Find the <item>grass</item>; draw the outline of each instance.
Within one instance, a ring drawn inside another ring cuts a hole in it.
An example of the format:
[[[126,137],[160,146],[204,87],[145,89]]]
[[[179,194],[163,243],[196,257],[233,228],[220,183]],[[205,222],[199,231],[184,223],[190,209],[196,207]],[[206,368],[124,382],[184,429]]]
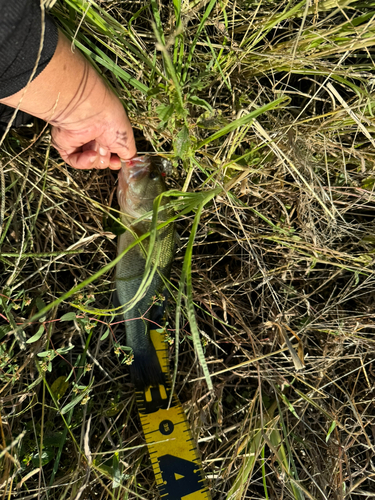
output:
[[[175,386],[196,436],[214,499],[370,499],[375,492],[374,453],[374,247],[375,243],[374,166],[374,84],[375,4],[357,1],[277,2],[227,1],[159,2],[143,0],[131,3],[60,0],[50,3],[57,22],[111,84],[122,99],[135,129],[139,152],[155,151],[172,159],[174,173],[168,180],[173,196],[180,242],[172,272],[168,321],[171,361],[177,367]],[[51,146],[49,133],[38,121],[30,128],[9,131],[0,149],[0,379],[0,493],[2,499],[114,499],[155,498],[155,482],[140,429],[133,390],[122,353],[123,328],[111,311],[118,208],[114,195],[116,173],[67,169]]]

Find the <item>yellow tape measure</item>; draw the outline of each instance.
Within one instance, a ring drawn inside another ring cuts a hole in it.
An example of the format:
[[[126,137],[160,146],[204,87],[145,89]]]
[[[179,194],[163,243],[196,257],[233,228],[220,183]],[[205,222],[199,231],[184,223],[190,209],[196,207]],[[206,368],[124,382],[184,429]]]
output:
[[[171,392],[171,386],[169,370],[167,345],[165,341],[165,334],[151,329],[150,335],[158,356],[162,371],[165,375],[165,384],[157,387],[149,387],[146,391],[136,391],[136,398],[140,417],[158,487],[162,498],[169,500],[211,500],[211,495],[207,489],[198,451],[196,447],[183,409],[175,393],[173,395],[171,405],[167,410]]]

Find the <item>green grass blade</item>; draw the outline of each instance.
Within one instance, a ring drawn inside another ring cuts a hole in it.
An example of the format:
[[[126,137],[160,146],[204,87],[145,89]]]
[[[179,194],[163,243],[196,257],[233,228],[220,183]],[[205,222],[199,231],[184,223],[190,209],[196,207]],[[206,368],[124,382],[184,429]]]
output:
[[[77,40],[75,40],[75,45],[85,54],[91,59],[100,64],[107,69],[112,72],[118,78],[123,80],[134,87],[136,89],[146,94],[150,90],[147,86],[140,82],[116,64],[111,60],[107,58],[105,59],[94,52]]]
[[[232,122],[224,127],[220,130],[215,133],[197,144],[196,149],[197,150],[210,143],[233,131],[239,127],[243,126],[247,124],[260,115],[266,112],[277,108],[282,105],[286,104],[290,101],[288,97],[282,97],[257,109]]]
[[[185,272],[184,273],[186,277],[186,302],[187,312],[195,349],[209,390],[213,391],[213,386],[208,367],[206,362],[200,337],[199,329],[197,324],[193,299],[192,287],[191,266],[194,242],[204,205],[202,204],[198,209],[192,226],[188,244],[186,248],[183,267]]]
[[[161,21],[159,10],[159,8],[156,0],[150,0],[150,4],[152,12],[154,17],[156,30],[156,35],[162,45],[165,45],[165,39],[163,25]]]
[[[195,35],[190,47],[189,53],[186,60],[182,77],[182,84],[186,83],[194,53],[199,37],[212,10],[217,2],[217,0],[211,0],[207,6],[206,10],[204,14],[201,19]]]

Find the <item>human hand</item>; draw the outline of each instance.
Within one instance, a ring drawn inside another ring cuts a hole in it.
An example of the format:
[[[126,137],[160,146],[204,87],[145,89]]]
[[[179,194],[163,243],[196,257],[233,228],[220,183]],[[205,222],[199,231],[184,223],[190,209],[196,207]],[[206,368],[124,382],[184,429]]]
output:
[[[132,128],[121,102],[91,65],[78,50],[72,52],[70,43],[60,31],[56,51],[48,65],[26,88],[0,101],[12,107],[20,106],[21,110],[43,119],[52,124],[52,141],[62,158],[71,166],[78,169],[105,168],[120,169],[120,159],[130,159],[136,155],[136,148]]]
[[[136,148],[132,128],[120,100],[106,87],[102,101],[96,101],[95,107],[88,109],[87,116],[75,122],[71,123],[69,116],[60,124],[58,119],[51,121],[52,127],[52,143],[66,162],[73,167],[79,169],[87,169],[92,168],[103,169],[107,167],[115,170],[121,168],[121,159],[129,159],[136,155]]]

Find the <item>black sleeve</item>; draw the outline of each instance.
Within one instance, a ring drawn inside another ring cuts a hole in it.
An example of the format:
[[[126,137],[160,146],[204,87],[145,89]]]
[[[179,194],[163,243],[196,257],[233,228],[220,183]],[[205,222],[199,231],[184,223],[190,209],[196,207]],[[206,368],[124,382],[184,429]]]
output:
[[[39,0],[0,0],[0,99],[10,96],[25,87],[35,66],[38,56],[41,38],[41,12]],[[43,71],[51,59],[55,51],[58,38],[58,31],[51,18],[45,14],[45,29],[43,47],[34,78]]]

